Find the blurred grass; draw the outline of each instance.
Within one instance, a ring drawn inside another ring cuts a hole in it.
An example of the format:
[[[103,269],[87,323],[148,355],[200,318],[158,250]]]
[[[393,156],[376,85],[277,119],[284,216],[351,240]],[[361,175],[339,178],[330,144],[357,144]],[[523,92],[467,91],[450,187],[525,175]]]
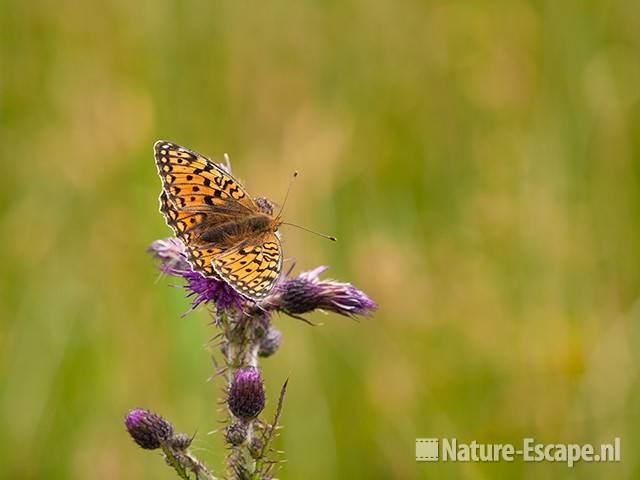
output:
[[[336,245],[292,229],[284,230],[286,254],[302,269],[329,263],[331,276],[353,281],[381,304],[378,315],[359,324],[327,316],[324,327],[313,329],[286,317],[275,319],[286,340],[279,354],[263,364],[272,408],[281,380],[291,377],[280,444],[289,459],[280,478],[636,478],[640,471],[638,440],[640,275],[640,10],[629,1],[335,2],[70,2],[0,0],[0,155],[3,167],[0,192],[0,476],[8,478],[171,478],[171,472],[152,454],[137,450],[122,429],[122,416],[129,407],[144,406],[166,415],[183,431],[198,431],[197,452],[216,468],[224,455],[219,437],[206,434],[215,427],[217,386],[206,381],[211,369],[203,346],[212,334],[204,311],[180,319],[188,304],[180,290],[169,289],[143,251],[152,240],[169,234],[157,209],[158,185],[150,148],[157,138],[170,139],[220,159],[226,151],[251,192],[280,200],[293,169],[302,172],[287,206],[287,219],[340,237]],[[603,442],[622,436],[622,463],[568,467],[550,464],[419,464],[413,460],[415,436],[457,437],[460,441],[517,442],[527,435],[546,442]]]

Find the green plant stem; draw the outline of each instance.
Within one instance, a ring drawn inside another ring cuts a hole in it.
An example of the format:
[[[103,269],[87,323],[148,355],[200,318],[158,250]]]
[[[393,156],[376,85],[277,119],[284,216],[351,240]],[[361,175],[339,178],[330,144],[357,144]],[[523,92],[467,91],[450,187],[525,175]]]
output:
[[[217,480],[215,476],[209,471],[205,464],[192,454],[188,450],[184,455],[186,461],[189,465],[189,469],[195,474],[196,480]]]
[[[169,464],[174,468],[176,472],[182,479],[186,480],[190,480],[188,475],[184,467],[180,462],[172,450],[167,445],[162,445],[162,449]]]
[[[216,476],[213,476],[204,463],[188,451],[177,451],[166,445],[162,445],[162,449],[169,464],[173,467],[180,478],[187,480],[191,480],[187,470],[188,470],[194,474],[196,480],[217,480]]]

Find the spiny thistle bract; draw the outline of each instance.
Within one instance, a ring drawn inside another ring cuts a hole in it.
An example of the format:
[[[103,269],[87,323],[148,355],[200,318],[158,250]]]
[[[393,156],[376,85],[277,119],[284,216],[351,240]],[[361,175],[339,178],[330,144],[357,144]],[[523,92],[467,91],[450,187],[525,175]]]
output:
[[[168,442],[171,447],[177,450],[183,451],[189,448],[192,442],[193,437],[186,433],[176,433],[170,438]]]

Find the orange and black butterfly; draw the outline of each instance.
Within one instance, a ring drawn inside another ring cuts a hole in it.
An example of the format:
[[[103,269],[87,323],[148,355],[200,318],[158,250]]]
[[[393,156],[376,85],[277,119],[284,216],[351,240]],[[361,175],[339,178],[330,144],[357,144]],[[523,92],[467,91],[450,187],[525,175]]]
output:
[[[207,276],[219,276],[241,294],[253,300],[263,299],[270,293],[279,278],[282,267],[282,249],[278,229],[282,222],[279,215],[273,216],[273,203],[263,198],[252,198],[230,173],[202,155],[170,142],[160,140],[154,144],[155,161],[163,186],[160,198],[160,209],[169,225],[185,245],[189,262],[193,269]]]

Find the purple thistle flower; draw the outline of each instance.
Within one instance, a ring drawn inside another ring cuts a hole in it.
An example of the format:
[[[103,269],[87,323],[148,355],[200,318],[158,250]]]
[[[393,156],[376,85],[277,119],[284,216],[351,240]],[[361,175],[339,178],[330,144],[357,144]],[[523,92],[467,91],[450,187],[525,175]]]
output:
[[[206,277],[198,272],[190,270],[183,273],[182,275],[188,282],[184,288],[190,290],[189,297],[194,297],[192,301],[192,309],[194,309],[202,303],[213,302],[219,312],[234,307],[240,308],[245,298],[225,282],[213,277]]]
[[[148,252],[154,255],[161,262],[159,267],[161,271],[169,275],[176,276],[180,276],[186,271],[190,271],[191,268],[187,261],[184,245],[179,239],[170,236],[169,238],[157,240],[152,243],[148,249]]]
[[[239,369],[235,374],[230,387],[227,402],[230,411],[238,418],[245,420],[250,420],[256,418],[264,408],[265,404],[265,394],[260,373],[255,367],[246,367],[248,368]]]
[[[141,409],[134,409],[129,412],[125,418],[125,425],[129,433],[135,442],[141,447],[145,449],[156,449],[166,442],[172,437],[173,431],[172,425],[163,418],[147,410]]]
[[[321,266],[313,270],[301,273],[298,277],[288,279],[277,285],[277,291],[272,301],[278,309],[293,315],[308,313],[316,309],[334,312],[346,316],[366,315],[377,308],[377,304],[370,299],[366,294],[348,283],[343,283],[331,280],[320,280],[319,275],[329,268],[325,266]]]
[[[207,277],[198,272],[193,271],[187,260],[184,244],[178,238],[170,237],[170,238],[154,241],[149,248],[149,252],[161,261],[159,269],[166,274],[184,278],[188,283],[183,287],[190,291],[187,296],[192,297],[192,310],[203,303],[213,302],[219,312],[235,307],[240,308],[244,301],[243,297],[225,282],[215,277]]]

